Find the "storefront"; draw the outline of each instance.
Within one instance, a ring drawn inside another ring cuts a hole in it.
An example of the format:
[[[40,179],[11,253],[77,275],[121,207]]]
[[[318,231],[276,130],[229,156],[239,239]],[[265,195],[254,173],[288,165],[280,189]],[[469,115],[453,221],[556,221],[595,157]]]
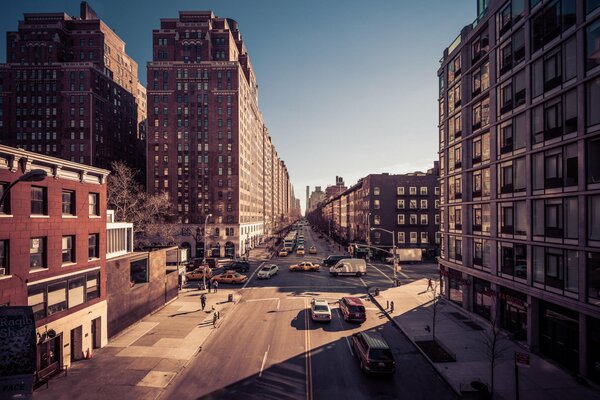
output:
[[[527,337],[527,313],[526,304],[527,296],[524,294],[504,287],[500,287],[499,299],[501,326],[513,335],[512,339],[519,341],[526,341]]]
[[[491,310],[493,294],[490,287],[490,283],[484,280],[473,277],[473,311],[477,314],[483,317],[488,320],[490,320],[491,314]]]
[[[546,302],[540,302],[539,327],[540,325],[540,350],[543,355],[554,360],[568,369],[574,372],[578,372],[579,352],[579,320],[577,312]]]
[[[50,376],[62,369],[61,361],[63,357],[62,352],[62,334],[56,334],[53,330],[49,330],[41,339],[37,346],[37,368],[38,374],[37,379],[42,379]]]
[[[462,287],[465,283],[465,282],[460,271],[454,270],[440,265],[440,271],[442,287],[448,287],[448,299],[462,307],[463,305],[463,291]],[[440,290],[444,293],[443,289]]]
[[[235,244],[229,241],[225,243],[225,257],[232,258],[234,258],[235,254]]]

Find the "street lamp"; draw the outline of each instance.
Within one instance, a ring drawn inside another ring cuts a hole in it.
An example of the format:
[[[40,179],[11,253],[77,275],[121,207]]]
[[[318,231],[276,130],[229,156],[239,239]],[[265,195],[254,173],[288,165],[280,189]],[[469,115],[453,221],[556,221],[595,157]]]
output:
[[[368,212],[367,215],[367,230],[366,234],[367,252],[367,262],[371,261],[370,260],[370,251],[371,253],[370,244],[370,222],[371,212]]]
[[[203,263],[203,285],[205,289],[206,287],[206,252],[207,232],[207,223],[209,218],[212,217],[212,214],[208,214],[205,219],[204,228],[204,242]]]
[[[4,190],[0,199],[0,209],[1,209],[5,200],[6,199],[11,188],[20,182],[38,182],[44,180],[47,176],[47,172],[40,169],[35,169],[37,170],[32,170],[24,174],[14,181]]]
[[[372,227],[371,226],[370,231],[378,230],[386,232],[391,234],[392,238],[392,252],[393,268],[394,286],[397,286],[397,282],[396,261],[396,252],[395,237],[395,233],[392,231],[387,230],[382,228],[376,228]]]

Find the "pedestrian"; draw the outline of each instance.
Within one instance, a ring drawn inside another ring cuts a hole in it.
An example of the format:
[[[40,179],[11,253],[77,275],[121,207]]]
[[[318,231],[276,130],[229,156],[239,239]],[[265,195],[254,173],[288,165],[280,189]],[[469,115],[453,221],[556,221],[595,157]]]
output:
[[[201,304],[202,311],[204,311],[206,304],[206,296],[204,293],[200,296]]]
[[[208,293],[212,292],[211,291],[212,284],[212,280],[209,279],[207,284],[208,288]]]
[[[217,312],[214,312],[213,315],[213,327],[216,328],[216,325],[218,318]]]
[[[429,277],[428,282],[427,291],[431,290],[429,289],[433,290],[432,279],[430,278]]]
[[[214,290],[212,291],[215,293],[217,293],[218,287],[218,281],[215,281],[213,285]]]

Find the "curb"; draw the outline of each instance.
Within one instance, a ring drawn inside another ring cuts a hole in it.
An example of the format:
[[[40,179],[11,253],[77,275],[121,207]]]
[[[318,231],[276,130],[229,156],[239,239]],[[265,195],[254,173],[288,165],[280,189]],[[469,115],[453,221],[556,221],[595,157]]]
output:
[[[371,293],[368,293],[372,303],[374,303],[382,312],[401,332],[429,363],[438,375],[452,390],[458,397],[460,400],[461,394],[440,371],[435,364],[411,338],[398,322],[388,313]]]

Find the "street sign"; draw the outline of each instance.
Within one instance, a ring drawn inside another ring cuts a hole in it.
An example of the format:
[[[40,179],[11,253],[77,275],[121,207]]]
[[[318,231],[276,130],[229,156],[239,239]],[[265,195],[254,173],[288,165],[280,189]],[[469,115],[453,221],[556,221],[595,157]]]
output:
[[[530,365],[530,355],[526,353],[516,352],[515,353],[515,363],[522,366],[529,367]]]

